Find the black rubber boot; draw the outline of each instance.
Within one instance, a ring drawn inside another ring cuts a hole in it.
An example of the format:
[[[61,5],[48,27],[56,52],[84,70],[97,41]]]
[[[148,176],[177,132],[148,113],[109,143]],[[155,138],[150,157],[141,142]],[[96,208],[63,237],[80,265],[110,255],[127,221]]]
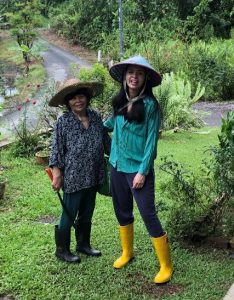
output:
[[[87,223],[82,223],[77,225],[77,229],[75,231],[76,238],[77,242],[77,246],[76,248],[77,252],[80,252],[85,254],[89,256],[101,256],[101,252],[98,250],[92,248],[90,244],[91,225],[91,222]]]
[[[59,259],[67,262],[74,263],[80,263],[80,257],[75,255],[70,252],[70,241],[71,231],[69,230],[62,230],[58,228],[58,225],[55,225],[55,235],[56,249],[55,256]]]

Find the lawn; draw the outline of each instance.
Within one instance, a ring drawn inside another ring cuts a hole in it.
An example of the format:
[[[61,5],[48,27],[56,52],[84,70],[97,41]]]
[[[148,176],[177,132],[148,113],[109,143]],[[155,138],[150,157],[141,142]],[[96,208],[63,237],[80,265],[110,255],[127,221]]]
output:
[[[226,293],[233,281],[234,275],[234,261],[229,259],[227,251],[210,248],[184,248],[177,241],[172,244],[172,254],[175,270],[173,278],[167,285],[157,286],[152,283],[154,276],[158,269],[158,264],[149,238],[137,210],[135,210],[135,242],[134,246],[136,258],[130,265],[121,270],[114,270],[111,265],[120,252],[118,225],[113,212],[111,199],[98,195],[93,221],[92,236],[92,244],[102,251],[103,255],[99,258],[93,258],[81,255],[82,262],[77,265],[67,264],[56,259],[54,255],[54,226],[58,221],[61,211],[60,205],[55,193],[51,189],[50,182],[43,168],[35,163],[35,158],[25,159],[12,159],[5,149],[2,153],[2,161],[8,181],[5,199],[0,206],[0,295],[7,295],[13,299],[32,300],[40,300],[85,299],[89,300],[126,299],[220,300]],[[204,151],[207,146],[217,143],[218,128],[204,128],[198,132],[164,133],[159,143],[158,156],[156,163],[157,185],[156,198],[166,202],[160,189],[160,183],[168,179],[168,175],[159,170],[160,157],[173,154],[175,159],[190,165],[195,172],[199,172],[199,168],[202,159],[206,158]],[[72,250],[76,247],[73,233],[72,240]],[[165,221],[159,209],[159,216]]]

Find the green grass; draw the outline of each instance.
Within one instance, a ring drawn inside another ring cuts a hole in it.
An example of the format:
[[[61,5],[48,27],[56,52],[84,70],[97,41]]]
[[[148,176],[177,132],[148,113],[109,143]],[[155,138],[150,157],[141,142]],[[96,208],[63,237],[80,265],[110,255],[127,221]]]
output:
[[[120,252],[118,225],[114,215],[111,199],[98,195],[93,221],[92,234],[92,244],[102,251],[103,255],[99,258],[92,258],[81,255],[82,263],[77,265],[67,264],[57,260],[54,255],[54,225],[58,221],[61,211],[60,205],[55,193],[51,189],[50,182],[42,166],[36,165],[35,158],[14,160],[9,156],[9,152],[5,150],[2,154],[2,165],[6,168],[4,173],[8,180],[5,200],[0,203],[0,294],[12,295],[16,299],[22,300],[83,299],[97,300],[118,299],[127,299],[220,300],[233,282],[234,274],[234,262],[229,259],[226,251],[213,249],[191,248],[187,249],[176,243],[172,244],[172,254],[175,270],[173,278],[169,284],[161,287],[154,285],[152,281],[158,269],[158,263],[155,257],[149,237],[137,210],[135,208],[135,242],[134,246],[136,258],[130,265],[123,269],[117,271],[112,268],[113,261],[117,258]],[[173,154],[177,159],[191,165],[193,169],[199,169],[199,165],[202,159],[206,157],[204,150],[206,146],[217,143],[217,129],[203,129],[203,134],[189,132],[183,133],[165,133],[159,143],[158,157],[156,164],[157,197],[164,198],[160,191],[160,181],[166,180],[167,176],[163,172],[158,170],[161,156]],[[47,217],[53,218],[54,222],[46,224],[42,221]],[[73,233],[72,238],[72,250],[76,247]]]

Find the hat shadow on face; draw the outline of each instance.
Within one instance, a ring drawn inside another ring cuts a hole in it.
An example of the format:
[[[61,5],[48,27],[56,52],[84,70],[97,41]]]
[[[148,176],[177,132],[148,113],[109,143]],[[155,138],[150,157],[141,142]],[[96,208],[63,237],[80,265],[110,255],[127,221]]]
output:
[[[49,106],[57,107],[66,104],[65,101],[66,96],[70,94],[75,92],[80,89],[85,89],[90,96],[90,99],[95,97],[101,94],[103,91],[104,86],[103,83],[95,81],[86,82],[80,81],[81,80],[74,78],[72,78],[67,80],[58,88],[58,92],[53,96],[49,102]]]

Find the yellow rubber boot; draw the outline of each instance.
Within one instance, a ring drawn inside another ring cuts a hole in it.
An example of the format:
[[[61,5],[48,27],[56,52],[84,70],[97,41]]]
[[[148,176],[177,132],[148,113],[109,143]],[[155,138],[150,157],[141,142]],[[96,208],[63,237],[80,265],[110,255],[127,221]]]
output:
[[[165,234],[165,235],[158,238],[151,238],[154,247],[156,252],[156,254],[160,264],[160,270],[157,274],[154,279],[154,282],[158,284],[167,282],[171,279],[173,271],[173,268],[171,260],[170,249],[167,234]]]
[[[122,255],[114,262],[113,267],[117,269],[123,268],[124,266],[128,264],[128,262],[132,260],[134,256],[133,251],[133,223],[125,226],[120,226],[120,238],[122,249]]]

